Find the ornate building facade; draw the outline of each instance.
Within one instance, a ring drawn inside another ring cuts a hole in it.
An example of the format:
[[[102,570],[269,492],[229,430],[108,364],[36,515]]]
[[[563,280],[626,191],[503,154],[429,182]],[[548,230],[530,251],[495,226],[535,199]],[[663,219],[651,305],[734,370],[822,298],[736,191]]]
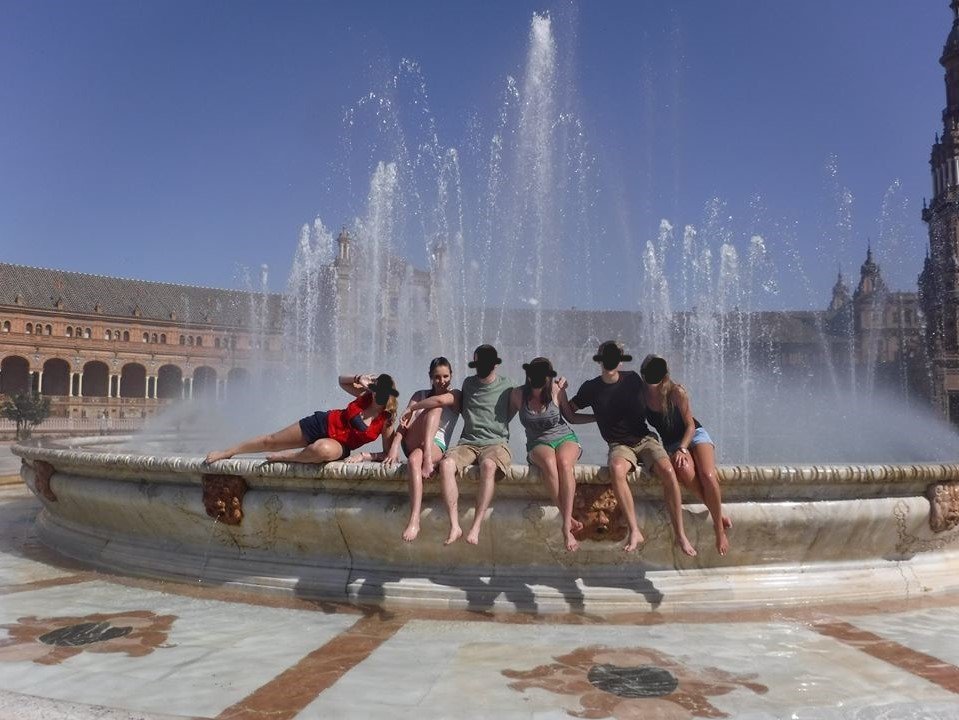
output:
[[[932,199],[922,212],[922,219],[928,224],[929,249],[919,281],[919,293],[926,322],[926,344],[931,366],[933,400],[943,415],[955,424],[959,424],[959,0],[952,0],[953,22],[939,61],[945,70],[946,105],[942,112],[942,137],[937,133],[931,152]]]
[[[53,416],[77,418],[139,418],[150,416],[167,403],[191,397],[224,398],[250,381],[254,366],[268,366],[282,354],[281,297],[99,276],[0,263],[0,396],[31,390],[51,397]]]

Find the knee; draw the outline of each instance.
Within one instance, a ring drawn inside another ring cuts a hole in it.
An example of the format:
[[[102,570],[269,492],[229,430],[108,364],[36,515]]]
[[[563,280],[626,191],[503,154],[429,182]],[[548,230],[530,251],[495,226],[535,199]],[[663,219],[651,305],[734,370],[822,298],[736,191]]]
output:
[[[630,469],[630,464],[625,460],[618,458],[614,458],[610,463],[608,467],[611,476],[616,479],[625,478]]]
[[[421,448],[417,448],[412,451],[408,457],[409,463],[421,462],[423,454]]]
[[[667,460],[660,460],[654,467],[654,473],[663,484],[672,484],[677,482],[677,475],[673,468],[672,464]]]
[[[445,472],[450,473],[455,472],[456,467],[455,463],[452,458],[447,457],[443,457],[439,463],[439,468],[441,472]]]
[[[708,471],[700,474],[701,480],[704,485],[714,486],[718,487],[719,483],[717,475],[715,471]]]
[[[481,460],[479,464],[479,470],[482,476],[490,476],[494,474],[496,470],[496,464],[492,459],[486,458]]]

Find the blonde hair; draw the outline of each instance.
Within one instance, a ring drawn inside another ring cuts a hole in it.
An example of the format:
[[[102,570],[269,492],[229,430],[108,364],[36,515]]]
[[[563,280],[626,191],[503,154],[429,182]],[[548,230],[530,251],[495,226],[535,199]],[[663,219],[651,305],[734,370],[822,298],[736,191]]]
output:
[[[397,397],[392,395],[391,394],[383,410],[387,416],[388,425],[392,426],[396,417],[398,405]]]

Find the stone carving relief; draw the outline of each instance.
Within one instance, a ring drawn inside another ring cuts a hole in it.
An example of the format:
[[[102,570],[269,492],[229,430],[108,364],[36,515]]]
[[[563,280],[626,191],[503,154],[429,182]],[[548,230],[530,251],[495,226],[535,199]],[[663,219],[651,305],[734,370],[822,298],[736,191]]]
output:
[[[583,523],[582,529],[572,531],[577,540],[616,541],[624,540],[628,533],[628,527],[618,502],[609,484],[577,484],[573,506],[573,517]]]
[[[930,526],[933,532],[939,533],[951,530],[959,524],[959,483],[937,483],[929,486],[927,490],[927,496],[930,502]]]
[[[248,488],[246,481],[241,476],[223,475],[203,475],[203,502],[207,515],[222,523],[230,525],[239,525],[243,518],[243,498]]]
[[[41,460],[36,460],[33,462],[34,472],[34,481],[36,490],[42,497],[51,502],[57,502],[58,498],[52,490],[50,484],[50,480],[55,470],[51,464]]]

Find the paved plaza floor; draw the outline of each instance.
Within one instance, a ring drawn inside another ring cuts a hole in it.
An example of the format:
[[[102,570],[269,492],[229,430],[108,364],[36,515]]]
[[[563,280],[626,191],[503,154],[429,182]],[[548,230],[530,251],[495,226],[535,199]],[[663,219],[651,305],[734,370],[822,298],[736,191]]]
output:
[[[288,718],[645,718],[959,718],[959,596],[925,596],[891,604],[748,610],[708,614],[639,612],[605,617],[583,614],[555,616],[364,608],[301,598],[246,594],[206,584],[163,583],[95,572],[65,560],[37,542],[33,525],[40,505],[22,485],[0,486],[0,719],[213,718],[235,720],[280,720]]]

